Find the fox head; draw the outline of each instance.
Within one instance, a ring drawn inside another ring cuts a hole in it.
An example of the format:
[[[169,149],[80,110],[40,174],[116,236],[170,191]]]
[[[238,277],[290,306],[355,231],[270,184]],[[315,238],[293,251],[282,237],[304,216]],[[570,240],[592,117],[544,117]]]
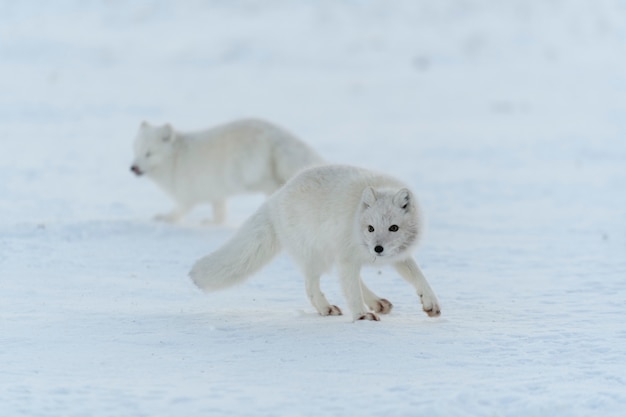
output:
[[[176,141],[176,135],[174,129],[169,123],[161,126],[154,126],[144,121],[140,126],[134,142],[134,160],[131,166],[131,171],[137,175],[149,174],[156,169],[170,157],[174,149],[174,145]]]
[[[393,259],[406,254],[417,243],[420,226],[417,204],[410,190],[403,188],[399,190],[390,190],[386,189],[376,190],[371,187],[366,187],[362,194],[359,221],[359,232],[362,242],[369,254],[374,260],[381,259]]]

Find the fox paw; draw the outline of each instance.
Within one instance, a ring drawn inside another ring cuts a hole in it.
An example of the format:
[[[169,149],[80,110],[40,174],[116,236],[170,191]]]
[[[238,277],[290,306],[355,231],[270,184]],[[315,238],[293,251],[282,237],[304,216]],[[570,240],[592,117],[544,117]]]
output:
[[[376,321],[380,321],[380,320],[379,316],[374,313],[369,313],[369,312],[361,315],[356,319],[359,320],[363,320]]]
[[[342,315],[342,312],[340,308],[334,305],[330,305],[325,309],[321,311],[320,310],[320,315],[325,316],[337,316]]]
[[[437,317],[441,315],[441,309],[437,300],[434,296],[420,295],[421,300],[424,312],[430,317]]]
[[[376,313],[386,314],[390,313],[390,312],[393,307],[392,303],[388,300],[383,298],[375,300],[368,306]]]
[[[425,308],[423,309],[427,314],[430,317],[439,317],[441,314],[441,309],[438,307],[440,306],[435,306],[428,310]]]

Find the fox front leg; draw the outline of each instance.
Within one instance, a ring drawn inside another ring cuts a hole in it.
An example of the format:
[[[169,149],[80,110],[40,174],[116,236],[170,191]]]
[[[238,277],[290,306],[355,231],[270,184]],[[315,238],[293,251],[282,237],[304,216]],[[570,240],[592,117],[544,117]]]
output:
[[[181,206],[176,206],[171,212],[163,214],[159,214],[154,217],[155,220],[164,222],[169,223],[176,223],[182,219],[191,209],[191,207]]]
[[[423,274],[413,258],[409,258],[402,261],[397,262],[393,265],[400,275],[415,288],[420,298],[424,311],[431,317],[438,317],[441,313],[441,309],[437,298]]]
[[[341,281],[343,291],[353,316],[353,320],[368,320],[379,321],[380,319],[377,313],[369,312],[366,307],[363,295],[360,274],[360,266],[348,262],[344,262],[339,264],[339,270]]]

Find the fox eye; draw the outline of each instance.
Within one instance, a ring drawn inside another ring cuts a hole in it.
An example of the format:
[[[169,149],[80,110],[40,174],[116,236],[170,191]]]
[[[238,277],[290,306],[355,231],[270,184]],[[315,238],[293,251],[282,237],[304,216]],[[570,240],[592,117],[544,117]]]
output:
[[[375,232],[373,231],[375,230],[373,226],[369,225],[368,228],[368,230],[371,234],[371,232]]]
[[[392,232],[396,232],[400,229],[399,228],[397,225],[394,225],[390,226],[388,230]]]

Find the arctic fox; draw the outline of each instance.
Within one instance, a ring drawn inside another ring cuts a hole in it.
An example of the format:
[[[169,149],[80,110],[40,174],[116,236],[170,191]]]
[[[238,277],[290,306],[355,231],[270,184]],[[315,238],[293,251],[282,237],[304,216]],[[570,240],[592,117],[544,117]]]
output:
[[[177,206],[170,213],[157,216],[159,220],[174,222],[179,220],[195,206],[202,203],[212,203],[214,223],[222,223],[226,216],[226,198],[238,194],[256,192],[271,194],[302,168],[323,163],[322,158],[310,147],[286,131],[266,121],[251,119],[243,119],[198,132],[186,133],[177,132],[170,124],[155,127],[144,121],[140,126],[134,145],[135,158],[130,170],[138,176],[145,174],[152,179],[175,200]]]
[[[379,320],[377,313],[388,313],[393,306],[389,301],[376,295],[362,283],[360,272],[361,266],[391,263],[403,278],[416,288],[425,312],[431,317],[440,316],[440,307],[437,298],[411,255],[421,230],[419,210],[412,192],[401,182],[391,177],[359,168],[341,165],[327,165],[307,169],[295,176],[283,187],[269,198],[239,229],[233,237],[220,248],[196,262],[189,275],[198,287],[208,291],[220,289],[241,282],[267,264],[284,247],[298,265],[305,277],[306,292],[312,304],[321,315],[342,315],[341,309],[330,304],[320,289],[320,276],[337,265],[343,291],[354,320]]]

